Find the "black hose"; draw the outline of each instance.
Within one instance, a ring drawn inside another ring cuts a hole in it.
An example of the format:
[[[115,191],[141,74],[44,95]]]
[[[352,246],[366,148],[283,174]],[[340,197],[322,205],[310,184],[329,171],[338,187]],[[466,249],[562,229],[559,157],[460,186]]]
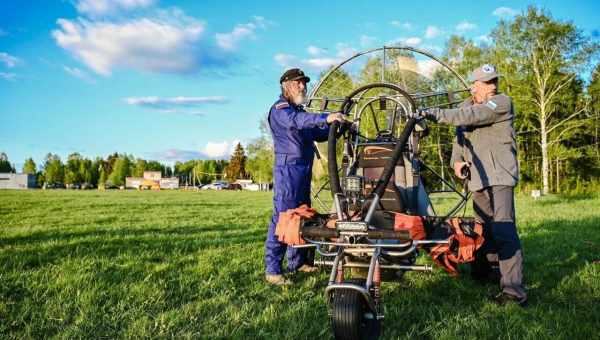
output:
[[[408,231],[383,230],[379,229],[380,230],[368,230],[365,235],[370,239],[388,239],[407,240],[411,240],[410,235]],[[311,238],[336,238],[340,236],[340,232],[336,229],[324,227],[305,227],[301,229],[301,236]]]
[[[330,127],[328,139],[328,169],[330,181],[331,191],[333,196],[342,193],[338,171],[337,156],[336,146],[337,146],[338,129],[340,125],[339,121],[334,121]]]

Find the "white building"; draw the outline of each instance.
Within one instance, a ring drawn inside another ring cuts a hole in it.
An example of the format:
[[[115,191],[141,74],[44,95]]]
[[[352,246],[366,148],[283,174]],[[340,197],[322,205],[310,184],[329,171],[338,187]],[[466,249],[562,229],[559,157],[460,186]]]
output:
[[[36,188],[36,176],[32,174],[26,174],[4,173],[0,173],[0,189],[21,189]]]
[[[171,177],[169,178],[161,178],[160,181],[160,188],[163,189],[178,189],[179,187],[179,178],[175,177]]]

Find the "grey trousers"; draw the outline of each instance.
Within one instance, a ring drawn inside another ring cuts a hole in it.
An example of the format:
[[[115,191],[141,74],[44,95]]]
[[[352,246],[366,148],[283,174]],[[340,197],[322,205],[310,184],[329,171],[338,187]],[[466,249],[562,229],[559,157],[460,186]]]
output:
[[[523,256],[515,222],[514,188],[510,186],[492,186],[473,192],[473,206],[475,213],[484,223],[484,244],[478,253],[484,254],[491,260],[498,259],[501,276],[500,285],[503,292],[521,298],[527,297],[522,281]]]

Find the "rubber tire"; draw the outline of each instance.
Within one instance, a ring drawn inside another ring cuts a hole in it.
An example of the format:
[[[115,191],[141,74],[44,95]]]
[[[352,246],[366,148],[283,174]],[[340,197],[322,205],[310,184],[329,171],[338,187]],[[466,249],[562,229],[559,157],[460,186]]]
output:
[[[332,294],[331,309],[332,314],[330,318],[332,328],[335,339],[351,340],[374,339],[379,338],[381,331],[381,321],[374,319],[364,319],[364,314],[368,309],[365,302],[360,293],[354,290],[348,289],[337,289]],[[364,285],[364,280],[351,280],[347,282]]]

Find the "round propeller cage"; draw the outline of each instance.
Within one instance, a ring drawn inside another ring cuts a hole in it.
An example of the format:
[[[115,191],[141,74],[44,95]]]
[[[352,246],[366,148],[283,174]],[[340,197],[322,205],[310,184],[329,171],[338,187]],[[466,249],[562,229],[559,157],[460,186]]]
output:
[[[455,183],[438,174],[421,161],[418,155],[420,138],[424,136],[418,123],[415,127],[407,125],[409,112],[431,108],[450,108],[463,101],[469,94],[469,89],[464,79],[447,64],[428,52],[411,47],[385,47],[361,52],[341,62],[324,73],[314,87],[310,89],[306,107],[308,112],[342,112],[352,124],[335,125],[331,128],[335,130],[335,138],[330,137],[327,152],[330,188],[333,195],[340,194],[351,194],[358,189],[354,187],[345,188],[347,182],[355,184],[356,169],[363,150],[369,146],[384,145],[393,146],[400,142],[404,133],[406,138],[401,142],[406,144],[404,152],[409,154],[403,162],[413,162],[410,167],[413,172],[419,172],[423,167],[433,171],[434,175],[442,180],[446,192],[455,192],[460,194],[461,201],[447,215],[455,214],[465,203],[467,196],[457,191]],[[422,214],[434,214],[433,207],[417,211]],[[320,204],[319,194],[326,185],[317,191],[315,198]],[[425,188],[427,196],[437,190]],[[371,184],[371,195],[376,189],[375,182]],[[407,207],[414,212],[420,209]],[[342,143],[335,141],[342,136]]]
[[[428,52],[411,47],[383,47],[358,53],[326,71],[309,93],[306,109],[312,112],[341,111],[347,114],[354,121],[360,121],[367,138],[378,131],[399,132],[401,119],[409,111],[437,107],[448,107],[460,102],[468,91],[468,86],[462,77],[447,64]],[[351,96],[351,106],[343,107],[344,101]]]

